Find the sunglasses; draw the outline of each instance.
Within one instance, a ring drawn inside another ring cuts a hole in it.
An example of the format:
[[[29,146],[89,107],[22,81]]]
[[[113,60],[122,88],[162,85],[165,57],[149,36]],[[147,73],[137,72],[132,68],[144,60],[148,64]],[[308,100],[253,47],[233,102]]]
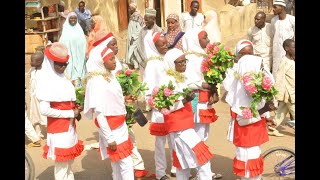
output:
[[[57,66],[61,67],[65,66],[65,67],[70,63],[68,62],[64,63],[54,62],[54,65]]]
[[[184,60],[177,62],[176,61],[173,63],[180,65],[186,65],[187,64],[189,60],[188,59],[184,59]]]

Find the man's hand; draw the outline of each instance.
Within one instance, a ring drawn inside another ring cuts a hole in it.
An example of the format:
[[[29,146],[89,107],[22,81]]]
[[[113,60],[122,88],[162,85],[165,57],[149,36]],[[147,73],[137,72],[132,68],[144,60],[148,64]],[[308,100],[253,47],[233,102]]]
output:
[[[117,145],[115,141],[114,141],[110,143],[108,143],[108,148],[113,151],[116,151],[117,149]]]
[[[217,92],[213,92],[213,93],[209,98],[208,105],[211,105],[217,103],[219,101],[219,97]]]
[[[189,102],[193,100],[195,96],[195,94],[196,93],[192,92],[188,94],[187,94],[186,98],[185,98],[187,102]]]

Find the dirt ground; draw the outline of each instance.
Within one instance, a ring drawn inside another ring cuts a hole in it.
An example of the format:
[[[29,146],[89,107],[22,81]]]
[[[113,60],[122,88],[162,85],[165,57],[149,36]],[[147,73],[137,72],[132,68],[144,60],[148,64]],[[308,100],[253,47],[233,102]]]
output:
[[[238,178],[233,175],[233,169],[232,164],[235,153],[235,149],[234,145],[226,140],[228,124],[230,119],[229,106],[225,103],[220,101],[214,106],[219,117],[217,121],[210,126],[209,138],[206,143],[215,156],[211,159],[211,163],[213,172],[217,172],[223,174],[223,179],[228,180],[234,180]],[[74,177],[78,180],[111,180],[111,166],[109,160],[101,161],[97,149],[92,149],[94,150],[83,151],[81,155],[74,160],[73,167]],[[133,128],[135,132],[138,148],[144,160],[145,166],[151,173],[155,173],[154,150],[154,136],[149,135],[148,124],[143,127],[135,124]],[[27,150],[33,159],[35,166],[35,176],[37,180],[54,180],[54,161],[42,158],[42,147],[29,147]],[[280,137],[269,136],[269,141],[261,146],[263,152],[272,147],[279,146],[284,146],[295,150],[295,134],[294,130],[282,124],[279,129],[286,136]],[[77,130],[79,139],[83,140],[85,145],[97,142],[98,136],[97,128],[91,120],[83,119],[77,123]],[[25,62],[25,69],[26,75],[25,80],[27,88],[26,98],[28,105],[30,100],[29,95],[29,78],[27,74],[30,68],[30,55],[26,55]],[[170,174],[170,160],[168,146],[166,146],[167,164],[168,164],[167,173]],[[236,43],[240,38],[238,38],[233,41],[225,44],[230,47],[234,47]],[[26,144],[30,142],[27,139]]]

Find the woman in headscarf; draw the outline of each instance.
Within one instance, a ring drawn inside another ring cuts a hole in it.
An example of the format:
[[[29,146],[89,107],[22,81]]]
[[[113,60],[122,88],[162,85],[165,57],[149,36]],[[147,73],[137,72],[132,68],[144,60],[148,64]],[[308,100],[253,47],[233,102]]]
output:
[[[125,121],[126,112],[125,103],[133,100],[131,95],[124,97],[121,87],[115,76],[112,72],[116,67],[115,57],[113,52],[109,47],[105,47],[99,51],[91,51],[87,64],[88,73],[85,79],[86,88],[84,106],[84,114],[88,119],[92,119],[95,113],[95,125],[99,128],[99,150],[101,159],[110,158],[113,174],[112,172],[113,179],[126,180],[134,180],[133,161],[131,157],[133,146],[128,133],[128,128]],[[107,34],[103,39],[107,38],[111,34]]]
[[[218,98],[213,95],[217,93],[217,89],[216,86],[206,83],[204,79],[204,76],[201,70],[201,65],[204,57],[206,56],[205,49],[209,41],[208,37],[207,32],[199,28],[195,28],[187,32],[186,32],[183,38],[183,47],[186,54],[186,58],[189,59],[186,70],[187,81],[188,87],[192,89],[195,93],[195,97],[192,101],[192,109],[194,114],[195,130],[203,142],[208,139],[210,123],[214,123],[218,118],[215,110],[212,104],[217,102]],[[221,178],[222,174],[212,173],[213,178]]]
[[[89,57],[89,54],[92,48],[94,47],[93,44],[95,41],[95,37],[98,32],[106,29],[106,25],[102,16],[98,15],[96,15],[92,17],[92,22],[91,28],[92,28],[88,35],[87,43],[86,56],[87,57]]]
[[[161,33],[153,31],[148,31],[145,37],[144,42],[144,47],[146,54],[147,59],[146,64],[145,70],[143,76],[143,80],[146,84],[149,89],[145,93],[145,99],[147,100],[151,95],[154,88],[159,85],[160,81],[164,77],[165,73],[164,68],[163,58],[168,49],[167,46],[167,41],[165,37]],[[156,136],[155,141],[155,154],[156,174],[156,178],[164,180],[170,178],[166,176],[166,169],[167,165],[166,161],[165,150],[166,138],[169,138],[166,129],[164,122],[163,116],[160,112],[153,108],[152,109],[151,118],[151,122],[149,128],[150,134]],[[171,173],[175,173],[175,169],[172,165]],[[169,142],[169,149],[171,149],[171,146]]]
[[[194,93],[192,92],[184,99],[181,97],[172,107],[169,114],[164,116],[164,120],[170,137],[170,141],[172,148],[173,160],[173,164],[176,168],[176,175],[177,179],[189,179],[191,168],[197,168],[197,179],[204,180],[212,179],[211,169],[209,161],[214,156],[209,150],[209,148],[197,134],[194,129],[194,115],[192,111],[191,101],[194,97]],[[162,79],[160,84],[168,85],[170,80],[175,88],[173,94],[183,92],[183,88],[187,88],[185,73],[187,60],[181,49],[173,48],[166,53],[164,57],[165,70],[166,74]]]
[[[69,78],[73,81],[77,80],[78,78],[82,79],[85,76],[86,70],[85,64],[86,60],[86,48],[87,44],[86,42],[86,38],[81,27],[79,23],[78,24],[77,16],[74,12],[70,12],[72,13],[69,13],[67,18],[63,26],[63,28],[61,36],[59,40],[59,42],[63,44],[67,47],[69,56],[70,56],[69,60],[69,64],[66,70],[66,73]]]
[[[177,48],[181,50],[182,50],[182,37],[184,34],[184,32],[182,32],[179,22],[179,17],[177,14],[171,13],[173,14],[169,14],[166,20],[167,24],[167,29],[168,27],[167,34],[166,32],[165,36],[167,39],[169,44],[168,49]]]
[[[210,10],[205,13],[205,18],[202,29],[203,28],[208,34],[208,37],[210,41],[210,43],[219,42],[221,42],[221,33],[219,24],[218,20],[218,16],[216,12],[214,10]]]
[[[71,166],[75,158],[80,155],[84,148],[82,141],[78,140],[76,130],[76,123],[75,119],[81,119],[80,113],[83,107],[79,106],[75,106],[76,95],[75,94],[75,88],[68,78],[65,77],[64,72],[68,64],[69,57],[67,49],[62,43],[56,42],[45,49],[45,55],[42,67],[42,75],[39,81],[36,93],[36,97],[40,100],[40,110],[42,115],[47,116],[47,140],[44,150],[43,156],[45,159],[49,158],[55,161],[54,170],[54,175],[55,179],[66,180],[74,179],[74,177]]]
[[[236,146],[236,156],[233,162],[233,168],[234,174],[241,177],[241,179],[248,179],[252,180],[261,179],[261,175],[263,171],[263,158],[262,158],[260,145],[261,145],[269,140],[267,130],[265,118],[260,115],[272,109],[272,103],[270,102],[261,101],[258,105],[258,110],[259,114],[257,118],[253,117],[249,119],[244,118],[242,114],[242,107],[248,107],[252,99],[247,93],[239,77],[234,75],[237,73],[240,77],[249,72],[260,72],[263,58],[253,55],[253,47],[252,42],[245,40],[240,40],[237,44],[236,51],[236,55],[238,55],[239,59],[231,69],[227,71],[226,77],[223,82],[223,85],[227,91],[226,102],[231,106],[231,120],[229,126],[227,138]],[[273,80],[271,73],[266,69],[264,70],[268,72],[270,78]]]

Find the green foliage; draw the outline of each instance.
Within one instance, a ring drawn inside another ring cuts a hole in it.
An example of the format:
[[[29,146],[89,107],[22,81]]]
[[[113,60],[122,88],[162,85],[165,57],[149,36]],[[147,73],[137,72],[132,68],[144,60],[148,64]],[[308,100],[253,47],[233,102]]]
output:
[[[84,105],[85,93],[86,88],[84,85],[75,89],[76,99],[76,103],[82,105],[82,106]]]
[[[116,75],[116,77],[122,89],[123,93],[124,96],[131,95],[135,95],[139,96],[140,94],[144,93],[145,90],[148,90],[147,86],[146,88],[146,83],[141,82],[139,79],[139,74],[135,71],[128,69],[123,69],[119,71],[118,71]]]

